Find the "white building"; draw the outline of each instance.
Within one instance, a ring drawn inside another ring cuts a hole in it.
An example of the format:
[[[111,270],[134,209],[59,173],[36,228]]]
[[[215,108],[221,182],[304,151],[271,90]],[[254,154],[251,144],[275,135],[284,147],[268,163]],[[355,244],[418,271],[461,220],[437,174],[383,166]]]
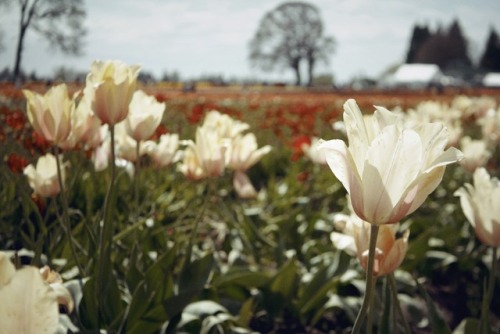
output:
[[[500,88],[500,73],[491,72],[485,74],[481,82],[484,87],[493,87]]]
[[[394,73],[388,75],[380,81],[380,85],[385,88],[396,88],[400,87],[409,88],[426,88],[435,85],[442,85],[444,80],[447,78],[443,74],[437,65],[433,64],[403,64],[398,67]]]

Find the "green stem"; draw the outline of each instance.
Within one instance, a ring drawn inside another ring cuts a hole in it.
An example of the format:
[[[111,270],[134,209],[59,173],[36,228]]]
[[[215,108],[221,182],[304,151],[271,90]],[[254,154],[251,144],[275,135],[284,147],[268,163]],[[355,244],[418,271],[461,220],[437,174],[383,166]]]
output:
[[[64,184],[62,176],[62,172],[61,163],[59,157],[59,148],[56,144],[54,147],[54,154],[56,159],[57,173],[58,181],[60,188],[60,196],[62,204],[62,212],[63,228],[67,236],[70,249],[72,256],[79,271],[80,277],[84,276],[86,275],[85,271],[79,261],[76,251],[72,234],[68,211],[68,203],[65,192]]]
[[[479,324],[478,333],[482,334],[483,332],[488,333],[490,332],[489,327],[490,329],[489,320],[489,309],[494,290],[495,282],[496,269],[498,258],[498,247],[492,247],[492,261],[491,265],[488,279],[488,283],[483,300],[481,312],[481,318]]]
[[[362,324],[367,313],[372,296],[374,288],[374,284],[376,279],[373,274],[375,256],[376,244],[378,235],[379,227],[378,225],[371,225],[370,235],[369,252],[367,272],[366,285],[366,289],[363,301],[362,306],[358,314],[356,319],[351,333],[355,334],[360,332]],[[372,308],[369,312],[373,312]]]
[[[196,218],[195,223],[191,231],[188,248],[187,249],[186,261],[185,263],[187,264],[191,262],[192,251],[194,244],[200,220],[202,219],[205,211],[211,198],[212,191],[211,182],[209,182],[207,186],[207,195],[206,195],[204,203],[197,217]]]
[[[140,145],[141,143],[138,139],[136,142],[136,153],[135,170],[134,174],[135,192],[135,199],[136,213],[136,217],[140,216],[139,215],[139,181],[140,157]]]
[[[402,322],[404,327],[404,333],[407,334],[411,334],[411,330],[402,310],[397,294],[397,288],[395,279],[393,273],[390,273],[387,277],[387,279],[390,285],[391,294],[394,302],[394,306],[395,304],[398,315]]]
[[[370,296],[369,305],[369,309],[367,317],[367,334],[372,334],[373,324],[374,311],[374,307],[375,293],[374,294],[376,283],[376,278],[375,276],[373,280],[371,283],[371,290],[372,292]]]
[[[112,197],[112,193],[114,189],[115,179],[115,129],[114,125],[109,125],[110,137],[110,150],[111,154],[110,161],[110,173],[111,177],[104,202],[102,226],[100,226],[99,243],[99,250],[97,267],[95,281],[98,287],[95,291],[97,292],[96,301],[98,302],[96,311],[99,313],[106,303],[106,291],[108,279],[104,274],[107,269],[108,273],[111,269],[111,247],[114,229],[114,221],[112,218],[112,207],[111,203]]]

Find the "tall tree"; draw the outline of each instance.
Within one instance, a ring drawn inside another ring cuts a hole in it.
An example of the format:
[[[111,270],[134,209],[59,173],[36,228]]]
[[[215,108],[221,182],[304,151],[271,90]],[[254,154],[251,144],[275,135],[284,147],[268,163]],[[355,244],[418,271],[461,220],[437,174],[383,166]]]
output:
[[[289,68],[294,71],[297,85],[301,84],[301,77],[300,66],[304,61],[307,65],[308,77],[308,85],[312,84],[314,67],[318,62],[322,61],[327,63],[329,56],[334,50],[334,41],[332,37],[323,36],[323,25],[319,10],[313,5],[303,2],[286,2],[265,14],[256,33],[250,43],[250,60],[253,65],[265,70],[273,70],[277,68]]]
[[[15,81],[18,82],[20,78],[22,56],[24,47],[25,37],[28,30],[33,30],[48,40],[51,46],[59,49],[66,54],[77,55],[81,54],[82,48],[82,38],[86,33],[83,27],[83,20],[86,16],[86,12],[83,0],[17,0],[20,15],[18,36],[13,76]]]
[[[418,52],[422,45],[426,42],[428,38],[432,36],[432,35],[428,27],[426,26],[415,25],[413,29],[412,35],[408,52],[407,54],[405,63],[416,63],[416,56]]]
[[[451,70],[470,67],[471,63],[472,63],[468,54],[468,48],[467,41],[463,34],[459,24],[456,19],[446,31],[440,29],[426,40],[417,51],[415,58],[415,63],[425,63],[436,64],[443,70]]]
[[[468,43],[463,33],[458,20],[454,20],[450,27],[448,31],[449,59],[447,67],[451,68],[456,67],[470,67],[472,63],[468,53]]]
[[[485,49],[482,56],[480,60],[479,66],[482,70],[494,72],[500,72],[500,37],[492,26],[491,30],[488,38]]]

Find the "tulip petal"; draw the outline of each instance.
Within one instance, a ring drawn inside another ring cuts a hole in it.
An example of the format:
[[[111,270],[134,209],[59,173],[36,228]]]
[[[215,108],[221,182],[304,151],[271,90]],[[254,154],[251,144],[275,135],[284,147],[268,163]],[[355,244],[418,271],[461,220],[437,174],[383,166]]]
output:
[[[388,254],[388,253],[391,249],[392,248],[395,241],[395,234],[390,227],[391,226],[398,226],[396,225],[382,225],[379,229],[376,247],[380,249],[384,254]]]
[[[406,232],[404,237],[395,241],[391,248],[389,252],[384,255],[380,269],[379,275],[382,276],[393,272],[400,266],[404,259],[406,254],[408,245],[407,243],[408,235]]]
[[[5,252],[0,252],[0,289],[7,284],[11,280],[15,273],[15,267],[8,257]]]
[[[355,241],[353,237],[345,234],[343,233],[335,232],[330,233],[330,238],[335,247],[340,250],[344,250],[347,253],[352,256],[356,256],[356,246]]]
[[[459,150],[453,147],[450,147],[439,156],[428,166],[424,172],[424,173],[441,166],[445,166],[449,164],[454,163],[463,159],[463,153]]]
[[[377,121],[373,123],[376,124],[377,128],[377,132],[375,133],[380,133],[384,127],[391,125],[394,125],[398,123],[398,115],[390,111],[384,107],[376,106],[375,105],[376,110],[374,113],[374,119]]]
[[[421,143],[417,134],[413,131],[409,129],[405,129],[401,134],[394,124],[385,128],[380,135],[375,138],[368,150],[367,159],[362,179],[363,185],[363,196],[365,200],[365,204],[364,211],[368,222],[375,224],[384,224],[396,222],[390,217],[395,207],[400,201],[404,194],[407,187],[417,176],[419,172],[422,153]]]
[[[368,133],[364,119],[362,114],[354,99],[348,99],[344,105],[344,111],[343,118],[346,129],[350,151],[357,154],[353,156],[356,166],[362,166],[365,158],[365,152],[371,141],[371,139]],[[362,170],[357,171],[361,174]]]
[[[413,128],[420,136],[422,144],[425,149],[424,156],[424,166],[428,166],[432,164],[437,157],[441,157],[446,146],[448,141],[448,136],[446,132],[446,128],[440,123],[426,123],[417,125]],[[455,162],[455,160],[451,162]]]
[[[343,185],[346,190],[351,196],[351,202],[354,210],[360,218],[366,220],[362,214],[363,210],[363,201],[361,180],[351,155],[345,144],[342,140],[329,140],[321,143],[318,147],[318,149],[324,152],[327,164],[337,178]]]
[[[51,334],[57,331],[59,313],[55,295],[49,285],[44,282],[37,268],[31,267],[27,267],[17,271],[8,284],[0,288],[0,322],[1,326],[0,333],[17,333],[21,334],[38,333],[44,333]]]
[[[407,214],[411,213],[421,206],[430,193],[431,193],[435,190],[442,180],[445,170],[445,166],[440,166],[420,175],[418,179],[416,179],[414,184],[408,193],[414,197],[410,199],[408,198],[403,199],[407,203],[411,203],[411,206],[408,211]],[[411,194],[415,192],[415,194]]]
[[[235,190],[240,198],[248,199],[257,197],[257,192],[255,189],[246,173],[240,171],[238,171],[234,173],[233,184]]]

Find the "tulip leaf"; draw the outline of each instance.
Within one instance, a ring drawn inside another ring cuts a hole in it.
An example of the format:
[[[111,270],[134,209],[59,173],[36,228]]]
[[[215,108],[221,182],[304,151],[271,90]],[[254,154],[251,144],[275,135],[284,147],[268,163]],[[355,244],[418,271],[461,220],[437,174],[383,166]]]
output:
[[[429,314],[432,330],[432,334],[451,334],[451,331],[439,311],[436,307],[431,298],[417,280],[415,280],[417,286],[420,293],[424,296]]]
[[[387,275],[384,280],[383,290],[384,294],[384,299],[383,312],[380,319],[379,326],[379,333],[391,333],[390,327],[391,321],[393,318],[393,307],[391,295],[390,286],[388,281],[389,279]]]
[[[311,281],[305,285],[304,290],[300,298],[298,305],[301,314],[304,314],[315,309],[320,308],[328,299],[327,294],[338,282],[335,278],[344,273],[348,268],[350,261],[350,257],[344,252],[337,252],[336,256],[333,258],[333,262],[328,265],[322,266],[314,275]]]
[[[466,318],[461,321],[461,322],[455,329],[452,334],[478,334],[478,329],[480,321],[480,320],[473,318]]]
[[[229,285],[237,285],[248,288],[258,287],[262,287],[267,284],[270,280],[270,276],[264,272],[258,272],[243,268],[236,268],[232,267],[229,271],[218,277],[214,279],[212,283],[215,287],[219,288],[226,287]]]
[[[263,299],[264,304],[271,316],[275,316],[285,308],[293,307],[291,302],[297,290],[299,280],[297,260],[291,259],[284,264],[271,280],[268,286],[264,288]]]
[[[137,284],[133,294],[132,299],[127,316],[127,323],[134,324],[136,320],[140,319],[150,310],[156,306],[161,305],[161,302],[173,294],[172,272],[177,253],[177,247],[174,246],[162,256],[149,268],[145,274],[145,278],[138,284]],[[161,325],[161,321],[159,321],[158,323]]]
[[[244,302],[241,307],[237,318],[237,323],[241,326],[248,327],[248,326],[253,315],[254,299],[250,298]]]

